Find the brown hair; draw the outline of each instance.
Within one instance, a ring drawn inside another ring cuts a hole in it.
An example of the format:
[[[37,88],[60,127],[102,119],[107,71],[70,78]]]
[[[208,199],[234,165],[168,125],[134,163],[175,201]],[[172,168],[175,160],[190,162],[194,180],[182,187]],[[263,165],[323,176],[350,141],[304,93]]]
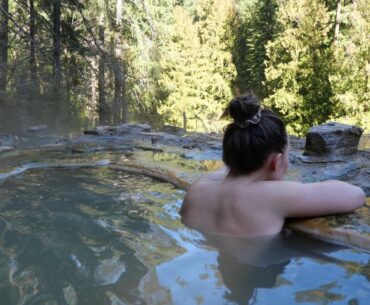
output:
[[[225,127],[223,142],[223,161],[230,169],[232,173],[237,175],[248,174],[262,167],[270,154],[274,152],[282,153],[287,145],[287,135],[284,124],[280,117],[271,111],[261,108],[260,101],[257,96],[250,92],[243,95],[233,98],[223,113],[222,117],[231,116],[234,121]]]

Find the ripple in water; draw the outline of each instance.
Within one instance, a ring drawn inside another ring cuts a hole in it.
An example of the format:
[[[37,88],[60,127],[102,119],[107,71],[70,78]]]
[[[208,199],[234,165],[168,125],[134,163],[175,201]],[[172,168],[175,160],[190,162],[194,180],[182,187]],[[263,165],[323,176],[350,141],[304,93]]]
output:
[[[202,235],[183,226],[177,213],[185,193],[166,183],[160,183],[141,176],[134,176],[102,168],[90,169],[35,169],[7,179],[0,186],[0,303],[5,305],[41,305],[45,304],[78,305],[133,304],[201,304],[294,304],[301,303],[366,304],[370,297],[370,254],[362,251],[334,246],[295,235],[258,240],[226,239]]]

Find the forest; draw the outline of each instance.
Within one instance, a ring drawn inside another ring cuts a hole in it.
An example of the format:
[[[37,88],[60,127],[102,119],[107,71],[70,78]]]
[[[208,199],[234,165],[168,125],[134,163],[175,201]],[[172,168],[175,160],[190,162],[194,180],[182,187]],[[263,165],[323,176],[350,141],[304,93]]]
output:
[[[146,122],[158,128],[167,124],[177,126],[189,131],[221,131],[225,123],[219,118],[227,102],[235,95],[251,90],[263,98],[263,105],[277,112],[284,118],[290,133],[303,136],[310,126],[333,120],[358,125],[370,133],[370,0],[89,0],[0,0],[0,123],[3,129],[12,124],[21,129],[33,124],[47,124],[53,127],[75,124],[116,124],[128,122]]]

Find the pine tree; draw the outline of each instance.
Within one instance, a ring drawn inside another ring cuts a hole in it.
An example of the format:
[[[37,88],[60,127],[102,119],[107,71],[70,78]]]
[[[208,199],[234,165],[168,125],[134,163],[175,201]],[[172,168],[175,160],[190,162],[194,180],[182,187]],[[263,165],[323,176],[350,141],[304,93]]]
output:
[[[276,0],[261,0],[263,1],[251,2],[247,1],[244,5],[240,6],[235,11],[230,21],[232,25],[233,33],[233,49],[232,47],[233,60],[237,70],[237,76],[233,84],[237,92],[241,93],[249,90],[253,91],[262,97],[265,95],[264,85],[265,75],[266,46],[269,41],[272,41],[277,34],[278,30],[276,19],[277,4]]]
[[[370,44],[368,43],[370,30],[370,21],[369,14],[370,0],[359,0],[343,6],[340,21],[340,31],[338,24],[338,29],[336,33],[335,42],[332,46],[333,57],[330,81],[333,91],[332,102],[335,106],[335,111],[333,114],[333,118],[349,123],[357,124],[370,131]]]
[[[331,101],[332,92],[329,80],[330,70],[330,62],[332,55],[330,48],[331,38],[329,34],[331,29],[330,15],[325,6],[318,0],[289,0],[279,2],[279,10],[277,16],[278,26],[282,29],[274,40],[267,44],[266,79],[266,87],[267,95],[266,104],[279,112],[289,124],[289,131],[294,133],[303,134],[310,126],[325,122],[332,114],[334,105]]]
[[[232,1],[214,1],[204,0],[188,7],[180,6],[175,7],[173,14],[174,24],[170,31],[170,37],[162,47],[165,53],[161,62],[162,76],[160,83],[161,87],[159,94],[162,98],[159,110],[167,122],[181,127],[186,115],[187,127],[194,129],[209,130],[217,127],[215,123],[218,119],[223,108],[232,95],[230,87],[230,81],[234,76],[235,71],[231,59],[231,55],[228,51],[229,43],[226,33],[227,31],[226,22],[231,9]]]
[[[9,5],[8,0],[2,0],[0,3],[0,94],[5,93],[7,85],[8,71],[8,34],[9,28],[8,30],[9,14]]]

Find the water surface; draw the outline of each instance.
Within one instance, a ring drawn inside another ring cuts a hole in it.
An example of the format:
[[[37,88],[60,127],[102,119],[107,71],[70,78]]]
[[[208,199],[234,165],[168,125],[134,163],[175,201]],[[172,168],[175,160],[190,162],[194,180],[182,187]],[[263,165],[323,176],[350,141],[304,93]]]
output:
[[[0,187],[0,303],[6,305],[25,304],[29,305],[58,304],[78,305],[133,304],[355,304],[367,304],[370,297],[370,254],[364,251],[335,246],[289,234],[270,239],[247,240],[206,237],[182,225],[178,213],[184,193],[171,185],[140,176],[134,176],[100,167],[95,169],[43,169],[31,170],[3,181]]]

